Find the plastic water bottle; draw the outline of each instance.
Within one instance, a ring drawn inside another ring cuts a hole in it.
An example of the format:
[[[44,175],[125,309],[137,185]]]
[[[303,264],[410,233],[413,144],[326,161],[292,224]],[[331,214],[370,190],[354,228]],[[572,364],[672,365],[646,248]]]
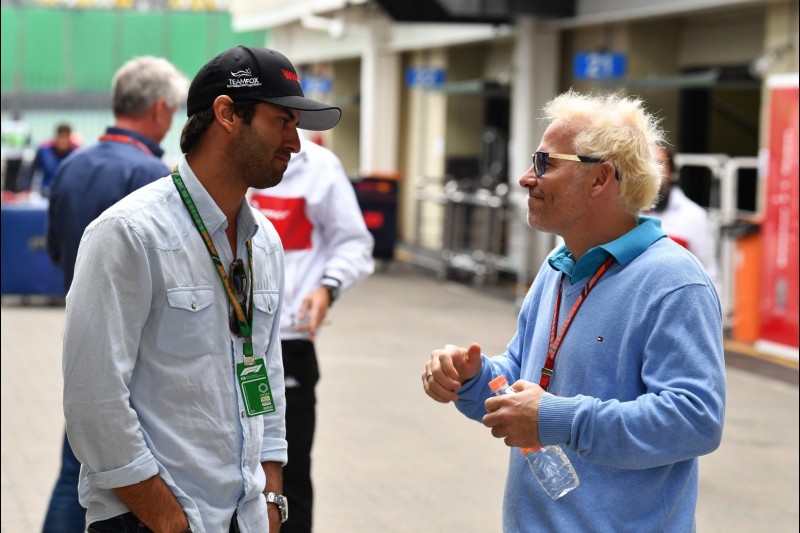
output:
[[[551,445],[538,448],[519,448],[525,458],[531,470],[542,487],[551,498],[557,499],[567,494],[579,485],[579,479],[569,459],[558,445]],[[495,395],[512,394],[517,392],[509,386],[506,377],[501,375],[488,383]]]

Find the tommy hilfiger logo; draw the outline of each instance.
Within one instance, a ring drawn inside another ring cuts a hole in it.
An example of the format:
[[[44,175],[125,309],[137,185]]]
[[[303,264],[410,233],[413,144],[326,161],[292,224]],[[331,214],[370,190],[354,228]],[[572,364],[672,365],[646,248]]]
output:
[[[256,87],[262,85],[258,78],[253,76],[250,68],[249,68],[238,71],[231,71],[232,78],[228,80],[227,88],[248,87]]]
[[[297,74],[294,73],[285,69],[281,69],[286,79],[294,81],[299,83],[299,79],[297,75]]]

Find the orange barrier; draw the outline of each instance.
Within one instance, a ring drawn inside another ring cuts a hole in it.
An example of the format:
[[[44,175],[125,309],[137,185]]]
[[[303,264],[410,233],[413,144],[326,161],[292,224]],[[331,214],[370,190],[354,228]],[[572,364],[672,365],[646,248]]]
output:
[[[737,239],[735,247],[734,301],[732,338],[737,341],[751,343],[757,341],[759,334],[759,319],[762,237],[758,232],[744,235]]]

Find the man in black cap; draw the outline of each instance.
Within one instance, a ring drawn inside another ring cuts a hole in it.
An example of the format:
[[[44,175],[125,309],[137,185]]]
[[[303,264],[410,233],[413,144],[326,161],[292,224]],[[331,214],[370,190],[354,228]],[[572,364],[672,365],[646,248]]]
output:
[[[70,443],[82,464],[80,490],[90,532],[122,531],[140,524],[157,532],[277,532],[288,513],[282,490],[281,468],[286,461],[284,382],[278,331],[283,294],[283,253],[278,235],[268,220],[244,200],[248,187],[265,188],[280,183],[292,153],[300,149],[297,128],[321,130],[335,126],[342,111],[304,97],[294,66],[281,54],[272,50],[239,46],[220,54],[199,70],[190,87],[187,104],[189,117],[180,139],[184,156],[171,175],[135,192],[105,212],[85,230],[67,303],[64,349],[64,407]]]

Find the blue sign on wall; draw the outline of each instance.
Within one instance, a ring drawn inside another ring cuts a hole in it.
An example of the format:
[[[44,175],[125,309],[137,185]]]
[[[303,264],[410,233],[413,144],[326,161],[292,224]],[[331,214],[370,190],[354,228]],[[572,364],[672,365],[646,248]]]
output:
[[[439,87],[445,83],[445,68],[423,67],[410,67],[406,73],[406,85],[410,88],[420,87],[425,88],[432,88]]]
[[[301,86],[304,93],[308,93],[329,94],[332,90],[332,79],[327,76],[303,76],[301,79]]]
[[[622,53],[610,52],[596,52],[594,53],[576,53],[574,57],[573,68],[573,74],[576,79],[605,79],[620,78],[626,75],[627,67],[627,55]]]

